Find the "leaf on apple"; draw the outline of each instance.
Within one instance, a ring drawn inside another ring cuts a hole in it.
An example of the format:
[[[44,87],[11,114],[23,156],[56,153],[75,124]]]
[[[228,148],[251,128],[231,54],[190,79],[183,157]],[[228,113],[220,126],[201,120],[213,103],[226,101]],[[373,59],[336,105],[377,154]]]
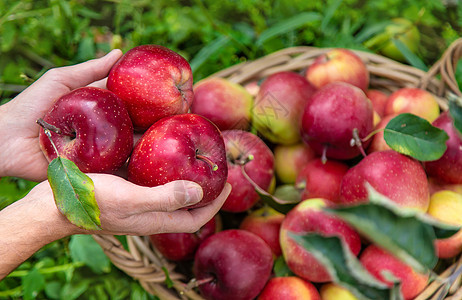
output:
[[[448,96],[447,97],[449,101],[449,112],[454,123],[454,127],[458,130],[458,132],[462,134],[462,98],[452,93],[448,92]]]
[[[95,198],[94,188],[94,184],[90,177],[80,171],[78,167],[71,161],[59,156],[51,161],[48,167],[48,180],[52,189],[56,205],[61,213],[73,224],[81,228],[88,230],[101,230],[100,211]]]
[[[400,207],[384,196],[375,191],[370,185],[367,185],[369,198],[369,202],[347,207],[324,208],[326,212],[331,213],[343,219],[356,229],[362,235],[378,246],[386,250],[416,270],[417,272],[424,273],[432,272],[438,260],[434,244],[435,239],[440,238],[447,238],[458,232],[461,227],[442,223],[426,215],[422,212],[407,208]]]
[[[273,267],[274,276],[277,277],[282,277],[295,276],[294,274],[287,265],[285,260],[283,256],[282,255],[278,257],[275,260]]]
[[[355,296],[359,299],[382,299],[397,300],[402,298],[399,288],[399,282],[396,282],[394,286],[390,288],[377,280],[363,267],[361,263],[344,242],[340,238],[335,236],[329,237],[322,236],[316,233],[311,233],[304,235],[298,235],[291,232],[289,234],[297,243],[303,247],[319,261],[325,266],[333,282],[346,288]]]
[[[446,142],[449,138],[446,132],[432,125],[426,120],[410,113],[403,113],[390,120],[384,130],[384,138],[387,144],[394,150],[398,152],[412,157],[420,161],[430,161],[439,159],[447,149]]]

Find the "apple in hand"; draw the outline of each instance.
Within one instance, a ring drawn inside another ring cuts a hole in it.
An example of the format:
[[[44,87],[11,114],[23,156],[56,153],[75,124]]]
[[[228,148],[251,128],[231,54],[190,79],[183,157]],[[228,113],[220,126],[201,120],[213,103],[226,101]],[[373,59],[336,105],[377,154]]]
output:
[[[312,64],[307,67],[305,75],[308,81],[314,85],[318,89],[330,83],[339,81],[342,82],[346,82],[366,91],[369,85],[370,75],[366,66],[359,56],[350,50],[342,48],[335,48],[317,57]]]
[[[261,293],[256,300],[321,300],[319,292],[313,284],[307,281],[295,276],[288,276],[286,277],[274,277],[269,280]]]
[[[124,101],[136,130],[144,130],[161,118],[172,115],[187,113],[193,101],[193,79],[190,65],[181,55],[165,47],[157,45],[142,45],[133,48],[124,54],[108,73],[107,88],[115,93]]]
[[[300,140],[300,135],[299,131],[301,114],[305,105],[309,100],[315,89],[303,76],[297,73],[288,71],[284,71],[275,73],[267,77],[262,83],[256,97],[254,106],[252,110],[252,117],[253,125],[263,137],[274,143],[281,144],[293,144]]]
[[[311,160],[317,157],[316,153],[309,146],[304,143],[300,142],[295,144],[289,145],[276,145],[274,148],[275,172],[278,178],[282,183],[289,184],[295,183],[298,174],[303,167]]]
[[[316,198],[323,198],[338,204],[340,195],[340,188],[343,177],[349,169],[348,165],[340,161],[328,160],[324,163],[320,157],[307,163],[303,168],[298,175],[295,185],[297,187],[303,188],[301,199]]]
[[[309,145],[319,155],[325,156],[328,158],[344,160],[354,158],[360,154],[360,149],[356,146],[351,146],[351,141],[354,136],[354,131],[357,131],[359,138],[364,138],[373,130],[373,109],[371,103],[362,90],[350,84],[342,82],[335,82],[327,85],[318,90],[310,99],[306,104],[302,115],[301,128],[301,134],[303,141]],[[363,147],[366,148],[370,140],[363,143]]]
[[[269,206],[265,205],[265,206],[253,211],[243,219],[239,227],[240,229],[249,231],[259,236],[268,244],[272,251],[275,257],[281,256],[281,249],[279,241],[279,235],[281,224],[285,216],[285,215],[277,211]]]
[[[58,99],[43,118],[46,127],[54,126],[54,130],[50,130],[52,139],[57,148],[59,155],[74,162],[82,172],[90,172],[113,173],[126,162],[133,148],[133,126],[127,111],[124,106],[122,100],[113,93],[104,89],[93,87],[82,87],[69,92]],[[49,161],[58,156],[42,127],[39,135],[39,143],[42,151]]]
[[[267,191],[270,187],[274,174],[274,159],[273,154],[269,147],[256,135],[246,131],[236,129],[222,131],[225,143],[228,172],[228,177],[227,182],[231,184],[232,190],[221,209],[222,211],[233,212],[242,212],[251,208],[260,198],[254,187],[243,174],[242,170],[242,166],[244,166],[245,173],[261,188]]]
[[[344,176],[341,184],[340,197],[340,203],[347,205],[365,202],[369,201],[366,186],[366,182],[370,184],[375,190],[401,206],[414,209],[425,212],[428,208],[430,196],[427,176],[420,162],[393,150],[386,150],[384,151],[374,152],[365,157],[356,165],[350,168]]]
[[[428,91],[418,88],[401,88],[391,94],[388,98],[385,107],[385,115],[407,113],[411,113],[425,119],[431,123],[439,116],[440,112],[439,105],[435,97]]]
[[[391,287],[393,283],[385,279],[382,272],[388,272],[402,283],[400,290],[404,299],[412,299],[420,293],[427,285],[430,275],[418,273],[414,270],[411,267],[389,253],[380,248],[375,245],[371,244],[364,249],[360,256],[360,261],[362,264],[375,278]]]
[[[296,242],[289,236],[289,232],[300,235],[311,233],[317,233],[327,237],[337,236],[344,241],[354,255],[358,255],[361,248],[361,240],[359,234],[349,225],[342,219],[322,211],[323,206],[330,205],[328,201],[324,199],[317,198],[303,200],[288,212],[281,225],[280,240],[283,256],[290,270],[298,276],[312,282],[327,282],[332,279],[326,268],[308,251]]]
[[[452,118],[449,112],[445,111],[431,124],[443,130],[448,134],[449,138],[446,142],[447,149],[446,150],[442,157],[434,161],[429,161],[424,163],[425,168],[428,175],[436,178],[447,183],[458,184],[462,183],[462,136],[454,126]]]
[[[226,182],[228,172],[225,147],[222,134],[216,126],[205,118],[195,114],[181,114],[163,118],[158,121],[147,130],[136,144],[128,164],[128,180],[139,185],[153,187],[177,180],[189,180],[197,183],[203,188],[203,199],[197,204],[190,206],[190,208],[203,206],[215,199],[222,191]]]
[[[196,250],[202,241],[203,241],[208,237],[217,232],[220,225],[219,218],[216,216],[202,226],[197,232],[191,233],[166,233],[154,234],[149,236],[151,244],[166,258],[173,261],[184,261],[193,259]]]
[[[462,226],[462,194],[447,190],[443,190],[432,194],[427,214],[440,221],[446,223],[458,226]],[[462,228],[457,234],[445,239],[437,239],[435,242],[437,256],[440,258],[450,258],[455,256],[462,252]]]
[[[251,119],[251,111],[253,103],[253,98],[245,88],[238,84],[225,79],[216,77],[218,78],[207,78],[202,80],[195,84],[193,88],[194,94],[194,100],[191,106],[191,112],[205,117],[214,123],[220,130],[239,129],[246,130],[249,128]]]
[[[214,234],[201,243],[195,254],[193,270],[195,278],[198,282],[203,282],[198,287],[202,295],[205,299],[240,300],[252,300],[262,291],[271,274],[273,263],[273,258],[271,250],[267,244],[258,236],[248,231],[237,229],[229,229]]]

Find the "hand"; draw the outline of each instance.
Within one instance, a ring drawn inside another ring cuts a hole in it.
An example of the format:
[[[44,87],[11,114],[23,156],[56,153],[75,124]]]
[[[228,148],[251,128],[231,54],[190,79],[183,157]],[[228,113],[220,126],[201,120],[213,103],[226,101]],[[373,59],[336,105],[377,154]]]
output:
[[[9,102],[0,106],[0,176],[13,176],[35,181],[41,181],[46,179],[46,175],[48,163],[39,146],[39,125],[36,124],[36,120],[44,116],[58,98],[74,89],[89,85],[105,87],[105,79],[114,63],[122,56],[121,50],[113,50],[104,57],[88,61],[77,65],[51,69],[25,90]]]

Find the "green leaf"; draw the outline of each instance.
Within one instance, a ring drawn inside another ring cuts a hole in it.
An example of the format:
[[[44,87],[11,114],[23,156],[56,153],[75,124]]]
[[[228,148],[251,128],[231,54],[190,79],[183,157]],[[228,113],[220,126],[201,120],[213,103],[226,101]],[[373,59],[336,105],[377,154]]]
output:
[[[109,272],[111,267],[110,261],[107,257],[104,252],[101,248],[90,235],[75,235],[71,237],[69,244],[69,248],[71,257],[74,262],[82,262],[92,269],[95,273],[100,274]]]
[[[369,202],[353,206],[330,208],[323,208],[328,212],[333,214],[343,219],[356,229],[357,231],[373,243],[386,250],[412,267],[418,272],[427,273],[433,269],[438,260],[434,246],[435,239],[439,237],[447,237],[459,231],[460,227],[450,225],[441,223],[421,212],[411,209],[400,207],[384,196],[378,193],[369,185],[367,185],[369,198]]]
[[[423,61],[408,48],[403,42],[398,39],[392,38],[392,40],[391,40],[407,61],[414,67],[420,69],[424,71],[428,71],[428,68]]]
[[[462,134],[462,98],[452,93],[448,93],[449,107],[449,111],[450,115],[453,120],[454,127],[457,129],[460,134]]]
[[[282,255],[277,258],[276,259],[273,266],[274,275],[277,277],[281,277],[294,276],[294,274],[287,265],[285,259],[284,261],[284,257]]]
[[[334,282],[346,288],[355,296],[359,299],[369,300],[370,299],[401,299],[401,295],[398,289],[398,285],[391,289],[377,280],[363,267],[361,263],[340,238],[335,236],[331,237],[325,237],[315,233],[303,235],[298,235],[290,232],[289,236],[316,258],[327,270]]]
[[[272,26],[268,29],[262,32],[256,42],[256,46],[261,46],[264,42],[270,39],[279,35],[284,34],[290,31],[294,30],[307,24],[321,19],[321,15],[319,13],[309,12],[303,12],[299,14],[287,19],[283,20]]]
[[[25,300],[32,299],[36,299],[37,295],[44,289],[45,285],[45,280],[43,275],[35,268],[33,268],[22,280],[22,284],[24,289],[24,293],[23,296]]]
[[[86,280],[82,280],[77,282],[78,283],[73,283],[69,282],[64,285],[62,290],[61,291],[61,299],[71,300],[76,299],[80,296],[89,288],[91,281],[90,279]]]
[[[394,150],[398,152],[412,157],[421,161],[430,161],[439,159],[443,155],[446,150],[446,140],[449,138],[446,132],[432,125],[426,120],[410,113],[403,113],[390,120],[384,130],[384,138],[387,144]]]
[[[166,267],[162,267],[162,269],[166,277],[165,282],[165,286],[166,284],[167,288],[171,288],[175,285],[174,284],[169,275],[169,272],[167,268]]]
[[[84,229],[91,230],[101,230],[100,211],[95,198],[94,185],[92,180],[87,175],[80,171],[76,165],[71,161],[61,157],[57,157],[48,165],[48,179],[51,186],[56,204],[61,213],[73,224]]]

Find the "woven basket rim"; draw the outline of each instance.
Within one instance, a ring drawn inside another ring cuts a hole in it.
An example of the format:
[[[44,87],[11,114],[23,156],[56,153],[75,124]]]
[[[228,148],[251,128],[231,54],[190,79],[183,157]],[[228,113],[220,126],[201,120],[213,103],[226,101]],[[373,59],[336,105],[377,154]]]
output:
[[[138,280],[145,290],[163,300],[190,299],[197,300],[204,299],[192,289],[187,286],[187,278],[176,270],[176,264],[168,261],[150,244],[148,237],[132,236],[127,236],[129,249],[125,249],[121,242],[115,236],[94,234],[93,237],[114,264],[130,276]],[[435,95],[442,110],[447,110],[448,106],[446,98],[448,92],[462,97],[455,76],[455,70],[457,62],[462,55],[462,38],[453,42],[438,60],[427,72],[373,53],[357,50],[353,50],[365,63],[371,75],[370,87],[390,92],[402,87],[416,87],[428,90]],[[281,71],[291,71],[302,72],[318,56],[334,48],[335,47],[321,48],[309,46],[299,46],[280,50],[252,61],[246,61],[222,70],[210,75],[206,78],[221,77],[242,85],[264,78],[269,75]],[[426,289],[415,299],[418,300],[433,299],[441,287],[441,283],[434,281],[429,283]],[[462,299],[461,274],[451,287],[447,299]],[[450,267],[440,274],[441,278],[449,276],[462,265],[462,258],[458,258]],[[165,283],[166,277],[166,269],[173,286],[168,289]]]

